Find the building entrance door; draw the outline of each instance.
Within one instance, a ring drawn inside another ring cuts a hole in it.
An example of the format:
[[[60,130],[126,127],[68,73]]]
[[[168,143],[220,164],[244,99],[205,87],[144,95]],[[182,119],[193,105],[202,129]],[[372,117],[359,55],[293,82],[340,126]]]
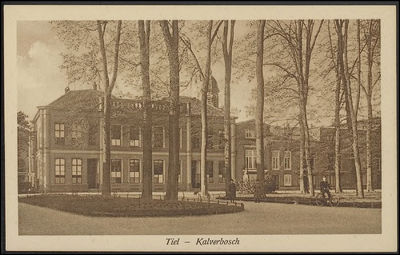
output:
[[[198,161],[194,160],[192,160],[191,167],[191,175],[192,181],[191,179],[192,184],[192,188],[200,188],[201,180],[200,172],[200,168],[198,166]]]
[[[279,181],[279,175],[272,175],[272,178],[275,184],[275,189],[279,189],[279,184],[280,186]]]
[[[98,188],[97,183],[97,159],[88,159],[87,162],[87,172],[88,188],[90,189],[94,189]]]

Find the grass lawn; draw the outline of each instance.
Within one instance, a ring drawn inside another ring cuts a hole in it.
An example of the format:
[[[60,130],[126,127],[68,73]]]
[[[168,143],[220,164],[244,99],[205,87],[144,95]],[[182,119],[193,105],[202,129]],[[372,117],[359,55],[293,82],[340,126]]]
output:
[[[132,217],[181,216],[204,215],[230,213],[243,211],[244,207],[239,204],[236,206],[233,204],[228,205],[224,204],[201,202],[178,201],[174,202],[170,202],[159,200],[154,200],[146,202],[137,198],[115,197],[105,197],[98,195],[88,195],[84,196],[76,195],[33,195],[35,196],[20,197],[19,202],[53,209],[82,215],[91,216],[127,217]]]

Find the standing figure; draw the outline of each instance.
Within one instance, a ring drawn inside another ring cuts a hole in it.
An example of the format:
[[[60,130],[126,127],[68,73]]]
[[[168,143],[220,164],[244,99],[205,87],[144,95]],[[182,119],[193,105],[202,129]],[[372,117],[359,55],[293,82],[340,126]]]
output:
[[[329,183],[326,180],[326,178],[325,175],[320,183],[320,187],[321,193],[325,198],[325,192],[328,196],[328,198],[330,202],[332,202],[331,200],[330,187]]]
[[[260,184],[259,179],[256,180],[255,189],[254,195],[255,199],[255,203],[260,203],[260,199],[261,199],[263,194],[261,182]]]
[[[232,203],[234,203],[234,201],[236,197],[236,186],[233,179],[231,179],[231,181],[229,185],[229,198]]]

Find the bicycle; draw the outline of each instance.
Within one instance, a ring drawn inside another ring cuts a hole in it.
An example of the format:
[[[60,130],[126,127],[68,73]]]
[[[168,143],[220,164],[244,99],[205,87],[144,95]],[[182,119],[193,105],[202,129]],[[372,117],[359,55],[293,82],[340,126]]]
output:
[[[329,203],[332,207],[337,207],[339,205],[340,201],[340,199],[335,197],[332,193],[331,196],[331,200],[327,199],[322,193],[318,193],[316,197],[316,202],[317,206],[321,206],[325,205]]]

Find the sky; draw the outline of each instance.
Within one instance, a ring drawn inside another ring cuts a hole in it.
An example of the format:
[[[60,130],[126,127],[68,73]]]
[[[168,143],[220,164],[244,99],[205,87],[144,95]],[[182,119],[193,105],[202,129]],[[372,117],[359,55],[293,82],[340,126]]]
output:
[[[17,21],[17,55],[18,77],[17,83],[18,101],[17,103],[18,111],[22,111],[28,115],[28,119],[33,119],[37,111],[37,106],[45,106],[58,98],[64,94],[65,87],[69,86],[70,90],[86,89],[92,86],[75,84],[69,85],[65,74],[59,67],[62,63],[62,58],[60,54],[67,51],[48,21]],[[254,105],[255,101],[252,97],[252,91],[255,87],[255,78],[249,83],[245,76],[238,79],[233,72],[231,87],[231,108],[235,110],[235,116],[238,117],[237,122],[247,120],[254,117],[248,115],[248,107]],[[219,95],[220,101],[219,106],[222,107],[224,100],[224,67],[222,61],[212,65],[212,74],[217,81],[220,91]],[[113,94],[119,95],[123,94],[140,95],[140,91],[134,91],[134,86],[127,86],[123,84],[118,84],[118,80]],[[333,120],[332,116],[310,118],[310,126],[331,125]],[[182,91],[181,95],[200,98],[200,84],[193,84],[190,89],[186,89]],[[244,26],[244,22],[237,21],[235,29],[235,40],[242,38],[248,32],[248,28]],[[314,102],[308,106],[309,110],[322,111],[326,100],[310,97],[310,101]],[[365,119],[365,114],[361,111],[359,115]],[[285,116],[283,116],[281,121],[285,122]],[[264,79],[268,82],[268,74]],[[323,94],[320,95],[322,98],[327,95]],[[321,80],[317,82],[326,82],[325,80]],[[295,112],[298,110],[294,109],[290,111]],[[365,103],[362,99],[361,104]]]
[[[17,85],[18,99],[17,105],[18,111],[22,111],[28,115],[29,119],[33,119],[37,111],[37,107],[47,105],[64,94],[64,89],[69,85],[65,74],[59,68],[62,62],[61,52],[65,52],[66,50],[63,44],[59,39],[56,32],[47,21],[17,21],[17,51],[18,81]],[[231,107],[239,110],[237,116],[239,121],[245,120],[252,117],[246,115],[246,106],[251,105],[252,103],[250,92],[255,85],[241,82],[232,83],[231,92]],[[212,67],[213,69],[213,75],[217,80],[220,91],[220,107],[223,103],[224,79],[224,70],[222,65],[216,65]],[[199,89],[195,84],[191,90],[185,90],[182,95],[197,97],[199,96]],[[71,85],[70,90],[86,89],[85,85]],[[115,91],[118,92],[118,83]]]

